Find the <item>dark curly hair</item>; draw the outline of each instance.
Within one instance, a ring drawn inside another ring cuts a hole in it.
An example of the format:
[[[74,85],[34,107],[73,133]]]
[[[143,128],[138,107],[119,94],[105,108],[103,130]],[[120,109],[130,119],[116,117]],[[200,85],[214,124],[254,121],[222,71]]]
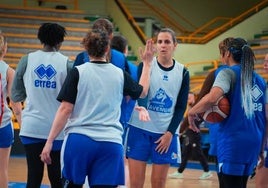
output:
[[[98,57],[104,57],[106,50],[109,46],[110,41],[109,36],[107,32],[99,29],[97,29],[89,32],[84,39],[84,44],[85,48],[89,55],[89,56]]]
[[[64,27],[58,24],[54,23],[43,23],[40,27],[38,31],[38,36],[37,34],[39,41],[40,39],[41,44],[48,45],[51,47],[55,47],[56,46],[64,41],[64,37],[67,35],[66,31]]]

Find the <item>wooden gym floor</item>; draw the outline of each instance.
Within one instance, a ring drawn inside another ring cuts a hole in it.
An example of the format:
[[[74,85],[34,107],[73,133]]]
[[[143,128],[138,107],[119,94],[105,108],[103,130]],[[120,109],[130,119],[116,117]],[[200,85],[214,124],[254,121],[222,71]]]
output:
[[[186,188],[216,188],[218,187],[217,176],[215,172],[213,170],[213,177],[207,180],[199,180],[198,177],[202,174],[202,170],[190,169],[186,168],[184,172],[184,179],[167,179],[166,188],[179,188],[177,187]],[[27,172],[26,164],[26,160],[25,157],[12,157],[10,158],[9,169],[9,181],[12,182],[26,182]],[[151,165],[147,165],[146,177],[146,181],[144,187],[145,188],[150,188],[150,179]],[[253,180],[249,180],[247,188],[255,188],[254,182],[254,178]],[[46,172],[45,170],[45,175],[43,180],[43,184],[47,184],[48,185],[49,183]],[[169,172],[169,173],[173,173],[177,169],[174,167],[170,167]]]

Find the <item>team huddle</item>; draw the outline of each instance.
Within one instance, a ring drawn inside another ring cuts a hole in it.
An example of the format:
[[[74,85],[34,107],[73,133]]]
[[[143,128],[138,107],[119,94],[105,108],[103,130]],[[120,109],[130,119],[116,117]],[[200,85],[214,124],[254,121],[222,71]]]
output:
[[[13,138],[11,118],[12,113],[5,98],[9,97],[10,105],[20,125],[20,138],[25,149],[27,164],[27,188],[36,188],[41,186],[45,164],[46,166],[51,188],[80,188],[84,187],[97,188],[114,188],[118,187],[143,188],[145,181],[145,171],[149,160],[152,164],[151,179],[151,188],[164,188],[168,177],[181,177],[188,159],[186,154],[181,161],[178,136],[185,132],[190,140],[191,145],[185,145],[183,152],[189,152],[193,144],[199,144],[200,138],[200,123],[204,120],[217,129],[213,134],[215,141],[211,145],[211,153],[216,159],[219,188],[246,188],[248,180],[256,168],[268,168],[268,159],[263,159],[266,148],[266,124],[268,120],[266,116],[266,81],[254,71],[255,54],[243,38],[227,38],[219,43],[219,48],[222,65],[208,75],[195,101],[187,109],[187,104],[190,88],[190,74],[185,66],[173,58],[177,45],[176,35],[171,28],[161,28],[154,39],[148,39],[144,48],[139,51],[140,62],[137,66],[127,60],[127,40],[122,36],[113,36],[113,24],[107,19],[100,18],[95,21],[92,27],[82,41],[85,51],[78,54],[74,63],[59,51],[67,33],[64,27],[55,23],[43,23],[38,30],[37,36],[44,48],[28,54],[20,59],[15,72],[3,60],[7,47],[4,35],[0,34],[1,100],[2,104],[0,120],[0,156],[4,156],[0,161],[0,187],[8,188],[7,165]],[[199,145],[196,149],[205,173],[199,179],[206,179],[211,177],[206,160]],[[168,175],[170,164],[181,163],[180,169],[172,175]],[[260,179],[268,174],[260,171],[256,176]]]

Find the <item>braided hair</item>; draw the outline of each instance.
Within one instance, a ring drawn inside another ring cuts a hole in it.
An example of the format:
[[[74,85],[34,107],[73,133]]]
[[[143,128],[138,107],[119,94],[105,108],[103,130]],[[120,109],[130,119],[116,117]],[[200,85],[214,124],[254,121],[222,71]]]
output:
[[[241,80],[241,88],[242,108],[244,109],[245,113],[245,114],[248,118],[252,118],[254,115],[254,105],[252,99],[251,90],[252,92],[253,78],[253,73],[254,69],[255,57],[254,53],[250,47],[244,39],[240,38],[235,38],[234,40],[230,42],[230,45],[228,49],[232,55],[234,60],[239,64],[241,65],[241,76],[240,74]]]
[[[54,23],[43,23],[40,27],[38,31],[38,36],[37,34],[39,41],[40,39],[41,44],[47,45],[51,47],[56,47],[56,46],[64,41],[64,37],[66,36],[66,31],[64,27],[58,24]]]

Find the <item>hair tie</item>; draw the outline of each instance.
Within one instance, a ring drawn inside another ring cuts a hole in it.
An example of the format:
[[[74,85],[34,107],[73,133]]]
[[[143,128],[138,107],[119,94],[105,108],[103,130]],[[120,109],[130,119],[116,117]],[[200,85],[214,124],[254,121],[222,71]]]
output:
[[[245,44],[242,46],[242,50],[244,50],[245,47],[251,47],[247,44]]]

